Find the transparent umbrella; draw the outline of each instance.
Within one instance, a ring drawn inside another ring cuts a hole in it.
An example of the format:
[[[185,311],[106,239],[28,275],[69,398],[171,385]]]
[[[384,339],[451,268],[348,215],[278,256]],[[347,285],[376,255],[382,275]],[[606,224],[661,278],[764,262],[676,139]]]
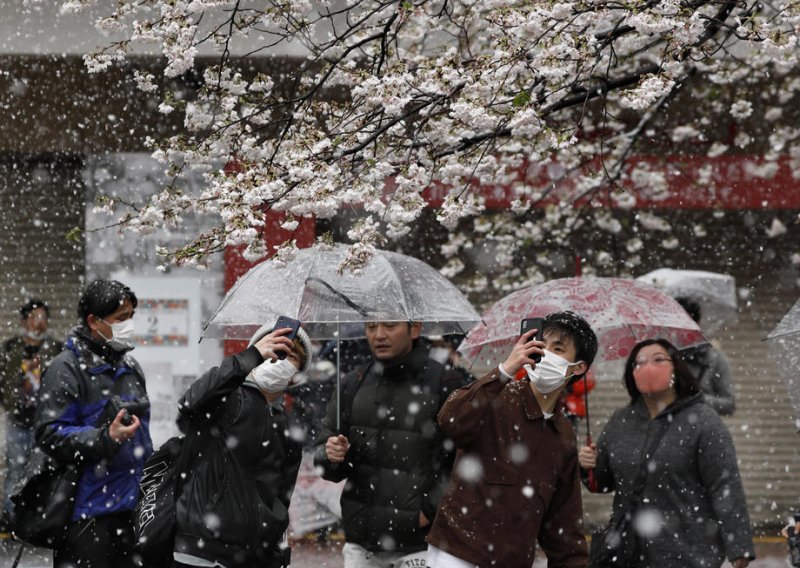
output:
[[[246,272],[228,293],[204,327],[203,337],[219,337],[229,339],[249,339],[260,326],[284,315],[300,320],[312,339],[353,338],[365,336],[363,322],[378,320],[389,321],[414,321],[423,323],[423,335],[465,334],[480,317],[464,295],[447,279],[431,266],[415,258],[397,253],[379,250],[368,264],[356,273],[339,273],[339,267],[350,247],[340,244],[299,250],[293,260],[287,263],[265,261]]]
[[[644,282],[662,290],[674,298],[687,297],[698,303],[702,311],[701,326],[708,333],[713,333],[724,325],[734,323],[737,319],[737,302],[735,278],[727,274],[696,270],[687,270],[667,268],[661,268],[635,278],[637,281]]]
[[[800,431],[800,299],[794,305],[783,317],[766,338],[769,343],[770,353],[775,362],[780,374],[786,381],[789,398],[795,413],[796,426]]]
[[[379,249],[372,260],[357,273],[339,272],[339,268],[349,249],[346,244],[300,249],[292,261],[285,263],[266,261],[249,270],[227,294],[204,328],[202,336],[232,339],[248,339],[262,324],[276,321],[281,314],[300,320],[311,339],[337,339],[336,406],[340,409],[340,364],[338,342],[342,339],[364,337],[365,321],[413,321],[422,323],[422,335],[465,334],[481,317],[457,288],[434,268],[415,258]]]

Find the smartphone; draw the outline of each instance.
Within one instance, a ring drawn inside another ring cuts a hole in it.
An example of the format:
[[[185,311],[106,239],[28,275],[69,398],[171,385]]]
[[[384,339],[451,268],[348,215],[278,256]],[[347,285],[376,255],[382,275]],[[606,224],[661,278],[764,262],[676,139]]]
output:
[[[520,336],[533,329],[537,329],[536,333],[532,339],[543,341],[543,331],[544,319],[540,317],[534,318],[526,318],[521,321],[520,330]],[[537,363],[539,363],[541,359],[541,355],[537,354],[532,354],[531,358]]]
[[[275,326],[272,328],[275,330],[285,328],[290,328],[293,330],[284,336],[293,341],[296,337],[301,324],[299,320],[284,316],[280,316],[276,322]],[[281,350],[276,353],[278,359],[285,359],[287,355],[286,351]]]

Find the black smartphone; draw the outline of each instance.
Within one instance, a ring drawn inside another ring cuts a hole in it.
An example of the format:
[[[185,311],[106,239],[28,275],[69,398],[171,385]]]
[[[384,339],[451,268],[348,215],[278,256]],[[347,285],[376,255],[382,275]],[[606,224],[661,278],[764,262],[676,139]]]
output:
[[[299,320],[284,316],[280,316],[273,328],[275,330],[285,328],[291,328],[293,331],[283,336],[292,340],[296,337],[301,324]],[[285,359],[287,355],[286,351],[281,350],[276,353],[278,359]]]
[[[520,336],[533,329],[537,330],[536,334],[531,338],[539,341],[543,341],[543,329],[544,319],[540,317],[534,318],[526,318],[521,321],[520,330]],[[537,354],[534,354],[530,357],[537,363],[539,363],[541,359],[541,355]]]

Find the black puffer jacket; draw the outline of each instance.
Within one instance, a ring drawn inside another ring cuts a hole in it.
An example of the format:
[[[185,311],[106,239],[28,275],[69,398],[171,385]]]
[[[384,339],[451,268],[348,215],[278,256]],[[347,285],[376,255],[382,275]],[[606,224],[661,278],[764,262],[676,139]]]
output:
[[[301,459],[301,443],[290,438],[286,416],[274,405],[269,405],[256,386],[244,382],[250,371],[264,361],[255,346],[240,353],[226,358],[219,367],[211,369],[193,384],[179,401],[181,429],[193,428],[207,433],[205,447],[189,469],[191,473],[183,485],[177,508],[176,551],[216,561],[228,568],[251,566],[271,567],[284,565],[282,541],[289,522],[288,509]]]
[[[341,431],[349,440],[351,447],[343,464],[330,464],[325,453],[325,441],[336,433],[336,403],[330,403],[324,426],[317,440],[315,462],[324,468],[324,478],[333,481],[348,480],[341,497],[342,512],[346,540],[373,551],[388,549],[411,552],[426,549],[425,537],[428,529],[419,529],[419,512],[432,521],[448,480],[454,453],[444,451],[444,436],[437,426],[436,417],[448,394],[463,385],[464,379],[456,375],[444,376],[444,366],[428,358],[425,346],[417,345],[409,356],[399,363],[385,367],[376,362],[345,377],[342,383],[342,408]]]

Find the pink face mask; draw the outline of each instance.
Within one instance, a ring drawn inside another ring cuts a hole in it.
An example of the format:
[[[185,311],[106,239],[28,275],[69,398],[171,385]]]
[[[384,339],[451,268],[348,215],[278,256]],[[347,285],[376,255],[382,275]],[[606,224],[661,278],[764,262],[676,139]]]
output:
[[[672,378],[673,370],[671,366],[660,366],[649,364],[633,371],[634,380],[638,391],[643,394],[651,394],[665,391],[670,388],[670,382]]]

